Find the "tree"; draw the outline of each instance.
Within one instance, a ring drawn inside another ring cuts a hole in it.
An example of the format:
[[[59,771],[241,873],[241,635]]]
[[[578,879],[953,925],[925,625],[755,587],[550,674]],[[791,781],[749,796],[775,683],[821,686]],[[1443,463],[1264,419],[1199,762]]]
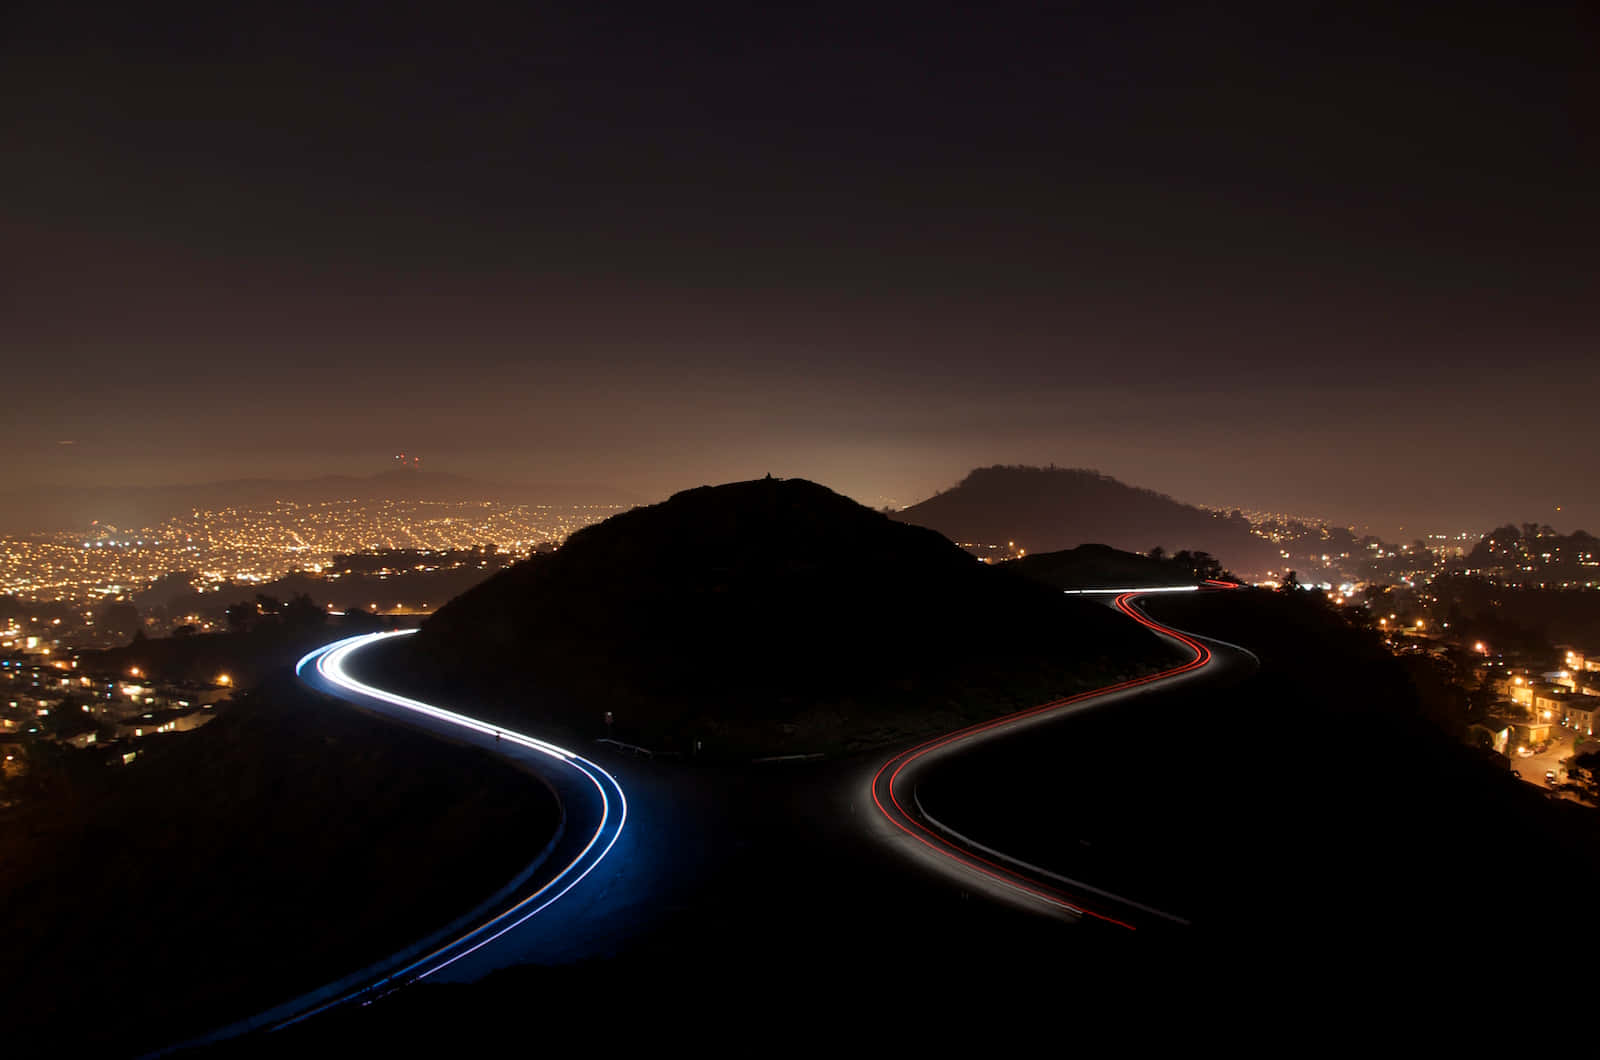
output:
[[[1180,550],[1171,557],[1172,562],[1198,580],[1222,579],[1226,573],[1220,562],[1205,551]]]
[[[1162,546],[1158,545],[1148,550],[1147,557],[1160,563],[1166,560],[1166,552]]]
[[[259,614],[256,603],[249,601],[241,601],[228,607],[225,613],[230,629],[236,632],[248,632],[254,625]]]
[[[140,627],[140,617],[137,609],[133,604],[126,602],[113,602],[101,609],[96,620],[98,625],[115,635],[131,637]]]
[[[319,627],[326,621],[326,613],[305,592],[295,595],[284,608],[282,614],[285,626],[295,629],[307,629]]]
[[[1576,754],[1567,761],[1568,776],[1588,786],[1595,786],[1600,779],[1600,751],[1589,751]]]
[[[346,608],[343,624],[346,628],[357,631],[373,631],[385,627],[382,619],[368,612],[359,606],[351,605]]]
[[[1295,570],[1288,570],[1285,575],[1280,586],[1281,590],[1293,591],[1301,588],[1301,584]]]

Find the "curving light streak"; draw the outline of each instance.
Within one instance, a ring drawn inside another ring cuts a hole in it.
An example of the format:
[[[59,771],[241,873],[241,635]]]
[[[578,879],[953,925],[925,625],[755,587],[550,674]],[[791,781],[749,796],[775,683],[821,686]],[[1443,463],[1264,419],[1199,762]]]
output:
[[[1210,665],[1212,653],[1203,643],[1187,634],[1155,622],[1132,605],[1137,597],[1149,592],[1196,591],[1196,586],[1124,590],[1114,602],[1117,609],[1158,634],[1177,640],[1195,654],[1180,666],[1049,702],[989,721],[977,723],[919,744],[885,762],[873,777],[870,793],[878,809],[891,824],[929,850],[1010,888],[1059,908],[1131,930],[1138,930],[1132,923],[1087,906],[1075,893],[1069,894],[949,840],[928,826],[902,804],[897,785],[906,769],[926,755],[1008,726],[1116,693],[1169,679]],[[1137,903],[1116,899],[1123,904],[1137,907]]]
[[[351,654],[379,640],[415,632],[406,630],[353,636],[316,649],[300,659],[295,669],[303,680],[305,667],[314,662],[316,672],[347,698],[367,697],[538,752],[582,775],[600,794],[601,816],[594,832],[574,859],[545,884],[493,918],[371,983],[274,1026],[273,1030],[289,1026],[355,998],[382,990],[386,986],[428,977],[481,949],[552,905],[585,878],[601,862],[620,838],[628,815],[626,796],[613,776],[588,759],[557,745],[367,684],[354,677],[344,667]]]
[[[497,736],[563,760],[570,760],[578,756],[555,745],[414,699],[396,694],[362,682],[345,670],[345,663],[351,653],[378,640],[411,634],[414,629],[359,635],[326,646],[302,658],[296,668],[297,675],[310,660],[315,659],[317,673],[333,684],[349,692],[376,699],[486,735]]]

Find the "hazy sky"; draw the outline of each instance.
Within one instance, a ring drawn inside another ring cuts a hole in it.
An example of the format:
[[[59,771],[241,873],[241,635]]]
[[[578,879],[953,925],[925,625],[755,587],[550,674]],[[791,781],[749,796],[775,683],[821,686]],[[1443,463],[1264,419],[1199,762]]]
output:
[[[1600,501],[1591,484],[1599,311],[1593,122],[1595,22],[1579,8],[1279,5],[1257,9],[916,5],[876,18],[857,5],[366,5],[332,18],[315,6],[23,4],[0,15],[0,238],[7,249],[0,332],[10,408],[0,425],[12,483],[157,482],[381,470],[393,451],[421,452],[430,468],[495,478],[604,481],[642,495],[769,472],[811,477],[873,504],[917,501],[983,463],[1086,465],[1189,501],[1299,510],[1394,529],[1535,519],[1600,531]]]

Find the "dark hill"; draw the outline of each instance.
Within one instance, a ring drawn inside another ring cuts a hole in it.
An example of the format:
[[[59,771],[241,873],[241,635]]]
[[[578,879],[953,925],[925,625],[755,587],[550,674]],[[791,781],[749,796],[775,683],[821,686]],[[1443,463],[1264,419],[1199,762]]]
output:
[[[1097,544],[1086,544],[1074,549],[1029,555],[1006,563],[1005,567],[1031,579],[1062,589],[1096,588],[1149,587],[1193,583],[1193,577],[1170,562]]]
[[[1226,517],[1179,502],[1155,491],[1134,487],[1092,470],[998,466],[973,470],[959,485],[898,513],[897,519],[931,528],[958,542],[991,543],[1013,541],[1030,552],[1058,551],[1093,541],[1139,553],[1160,545],[1170,553],[1178,550],[1207,551],[1230,569],[1248,575],[1275,568],[1278,554],[1270,543],[1252,534],[1248,521],[1238,512]]]
[[[415,637],[396,645],[385,666],[460,703],[465,697],[506,717],[562,725],[585,735],[601,735],[604,711],[616,712],[616,737],[682,751],[703,740],[707,754],[800,751],[882,742],[1037,702],[1160,662],[1165,650],[1143,630],[1109,611],[984,564],[932,531],[899,523],[808,481],[766,479],[687,491],[579,531],[557,552],[511,566],[440,610]]]
[[[0,813],[0,935],[11,958],[0,960],[0,1009],[9,1055],[131,1055],[241,1019],[340,977],[426,937],[487,898],[528,864],[559,825],[560,807],[545,786],[493,756],[373,719],[315,696],[285,671],[226,709],[199,731],[144,738],[132,765],[108,768],[89,753],[50,748],[33,779],[39,788],[24,805]],[[114,1018],[85,1018],[86,1007],[116,1006]]]

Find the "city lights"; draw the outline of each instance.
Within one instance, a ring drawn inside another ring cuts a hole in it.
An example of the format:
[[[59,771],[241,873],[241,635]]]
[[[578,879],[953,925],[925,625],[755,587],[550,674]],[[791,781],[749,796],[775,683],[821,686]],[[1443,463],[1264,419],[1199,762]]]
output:
[[[623,509],[615,505],[536,505],[495,502],[351,501],[302,504],[287,501],[256,508],[194,509],[133,534],[106,529],[106,535],[87,540],[80,532],[44,533],[0,539],[0,593],[28,601],[80,603],[93,606],[138,593],[173,572],[191,572],[193,588],[203,591],[264,584],[294,571],[320,573],[328,568],[336,555],[386,550],[448,551],[493,546],[505,553],[524,554],[542,543],[557,544],[577,530]]]

